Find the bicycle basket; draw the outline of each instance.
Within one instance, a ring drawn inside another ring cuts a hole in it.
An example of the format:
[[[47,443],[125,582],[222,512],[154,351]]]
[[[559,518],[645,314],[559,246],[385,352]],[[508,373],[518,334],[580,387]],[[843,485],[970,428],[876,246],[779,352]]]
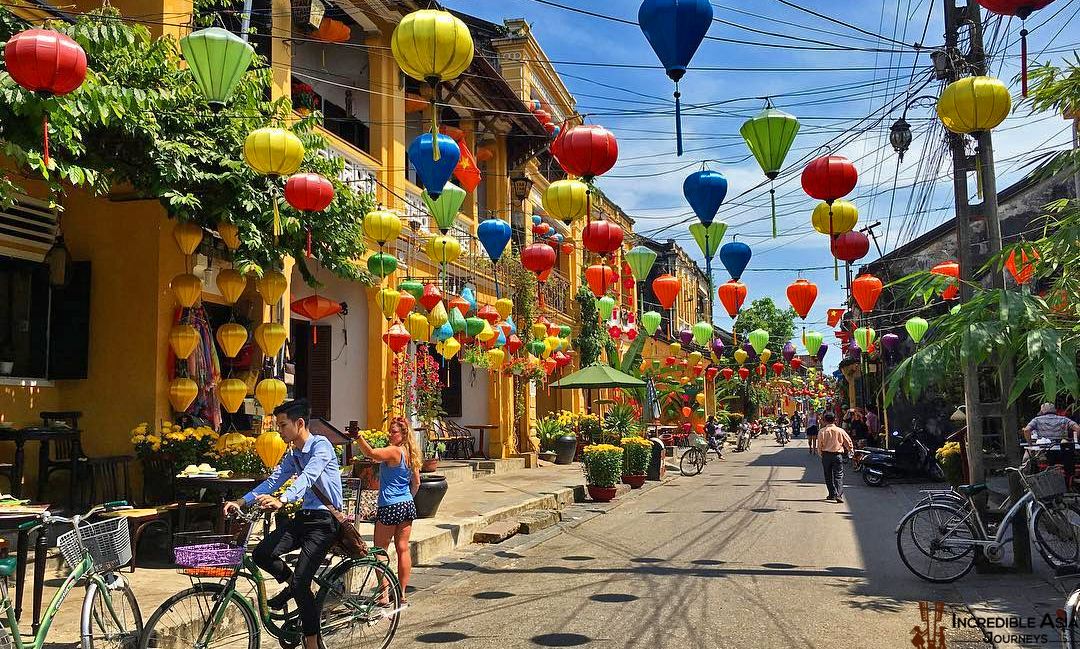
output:
[[[57,540],[57,545],[67,565],[73,570],[82,563],[84,555],[83,548],[90,554],[93,562],[93,570],[97,572],[106,572],[128,564],[132,558],[132,550],[128,519],[122,516],[95,523],[79,526],[77,535],[75,530],[60,535]]]
[[[236,537],[232,535],[208,534],[204,532],[180,533],[176,535],[176,545],[174,549],[174,559],[177,566],[184,568],[235,567],[241,565],[245,552],[245,548],[235,544]]]
[[[1062,472],[1054,468],[1031,475],[1024,476],[1030,490],[1035,497],[1040,500],[1049,499],[1064,494],[1067,490],[1067,486],[1065,478]]]

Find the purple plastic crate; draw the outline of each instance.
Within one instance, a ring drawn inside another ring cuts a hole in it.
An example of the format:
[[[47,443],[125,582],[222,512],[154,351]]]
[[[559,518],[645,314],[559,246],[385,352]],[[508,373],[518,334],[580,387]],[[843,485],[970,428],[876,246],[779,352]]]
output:
[[[242,563],[245,551],[243,547],[235,547],[222,543],[205,544],[177,547],[174,550],[175,563],[179,566],[196,568],[197,567],[222,566],[236,566]]]

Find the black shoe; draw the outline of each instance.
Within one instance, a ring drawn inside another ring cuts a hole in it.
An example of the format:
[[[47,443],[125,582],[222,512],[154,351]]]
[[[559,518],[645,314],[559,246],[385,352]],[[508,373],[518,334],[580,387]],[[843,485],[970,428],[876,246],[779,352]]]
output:
[[[838,496],[838,497],[835,498],[834,501],[839,504],[844,503],[844,499],[843,498]]]
[[[273,610],[279,610],[284,608],[288,601],[292,596],[290,587],[286,586],[282,591],[273,597],[267,600],[267,606]]]

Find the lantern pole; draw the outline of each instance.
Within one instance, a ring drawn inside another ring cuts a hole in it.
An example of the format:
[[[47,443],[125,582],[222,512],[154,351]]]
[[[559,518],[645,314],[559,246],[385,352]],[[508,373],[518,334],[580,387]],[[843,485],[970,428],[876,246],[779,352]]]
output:
[[[245,0],[242,10],[242,14],[241,37],[246,44],[249,40],[249,34],[253,5],[253,0]]]

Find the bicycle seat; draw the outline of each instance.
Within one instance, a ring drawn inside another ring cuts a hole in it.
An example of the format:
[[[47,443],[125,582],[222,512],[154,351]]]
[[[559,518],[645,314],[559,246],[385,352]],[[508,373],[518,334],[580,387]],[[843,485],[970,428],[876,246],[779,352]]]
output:
[[[0,558],[0,576],[7,577],[14,575],[17,565],[17,559],[14,557],[7,557],[3,558]]]
[[[978,484],[960,485],[955,489],[964,496],[971,497],[987,489],[988,487],[986,483],[976,483]]]

